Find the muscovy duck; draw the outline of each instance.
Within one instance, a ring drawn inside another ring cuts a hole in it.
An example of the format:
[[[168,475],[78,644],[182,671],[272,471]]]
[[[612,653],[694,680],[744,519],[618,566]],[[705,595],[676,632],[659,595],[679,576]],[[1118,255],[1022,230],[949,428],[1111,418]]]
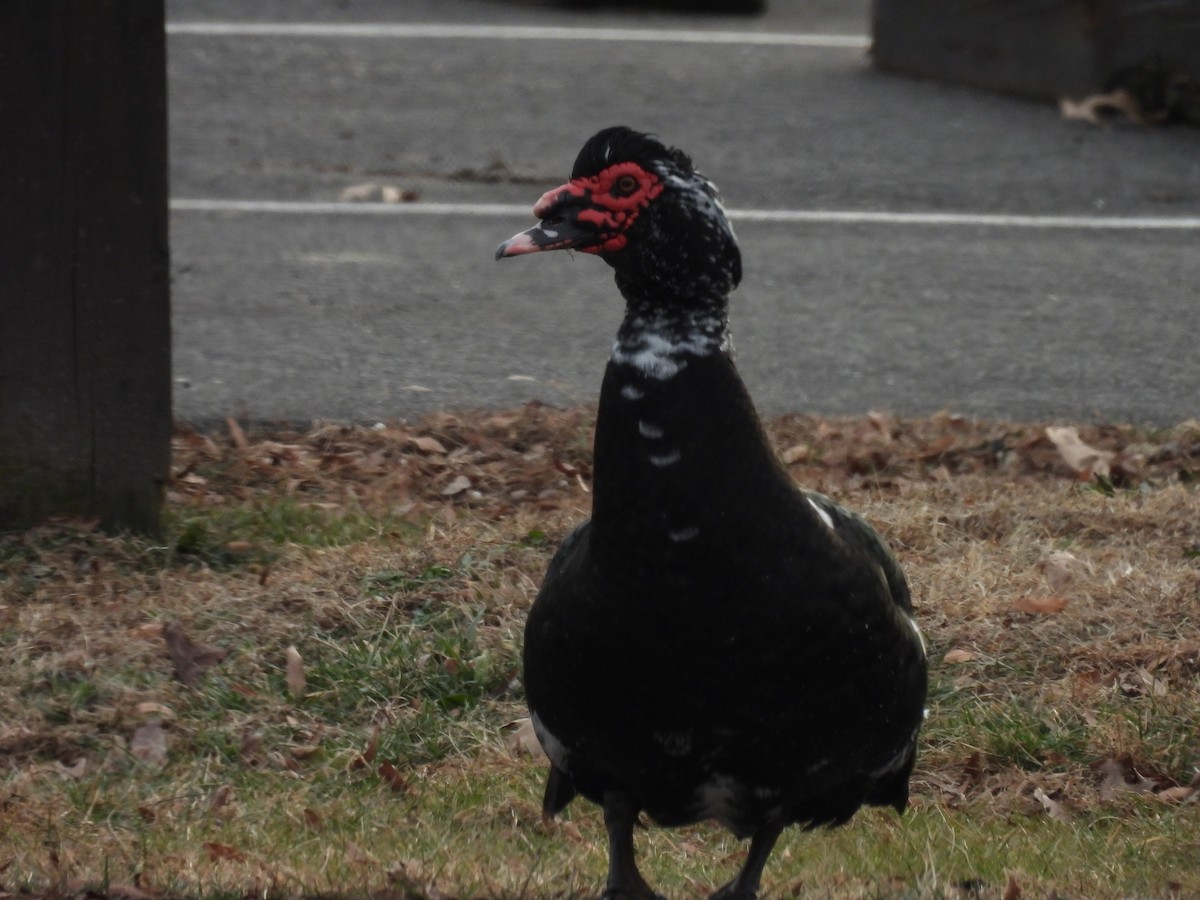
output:
[[[927,687],[926,655],[904,575],[882,540],[864,520],[819,494],[797,489],[772,452],[730,353],[727,298],[741,279],[740,249],[716,191],[685,153],[622,126],[596,133],[581,149],[568,182],[544,194],[533,209],[540,223],[500,244],[496,258],[568,248],[599,256],[612,267],[627,309],[601,387],[594,453],[593,515],[563,540],[528,616],[523,655],[525,688],[536,733],[551,762],[543,809],[554,816],[579,793],[602,807],[610,845],[606,898],[656,898],[634,862],[633,829],[642,810],[664,827],[715,819],[751,843],[742,870],[713,897],[755,898],[765,863],[784,827],[842,825],[864,804],[905,807]]]

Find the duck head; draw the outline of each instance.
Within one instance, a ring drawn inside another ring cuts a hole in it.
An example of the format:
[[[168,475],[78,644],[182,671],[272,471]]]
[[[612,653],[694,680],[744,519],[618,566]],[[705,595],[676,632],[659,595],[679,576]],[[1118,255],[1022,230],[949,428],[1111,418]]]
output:
[[[504,241],[495,252],[498,259],[551,250],[570,249],[599,256],[615,270],[618,284],[624,294],[684,297],[728,294],[741,280],[741,260],[736,238],[714,186],[696,170],[687,154],[622,125],[601,130],[583,145],[568,182],[545,193],[533,207],[539,224]]]

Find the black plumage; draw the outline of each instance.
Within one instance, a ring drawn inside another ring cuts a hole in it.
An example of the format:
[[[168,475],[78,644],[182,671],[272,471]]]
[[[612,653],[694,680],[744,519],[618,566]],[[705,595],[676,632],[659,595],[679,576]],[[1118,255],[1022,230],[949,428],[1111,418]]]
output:
[[[798,490],[775,458],[732,359],[728,334],[728,297],[741,278],[740,252],[714,187],[697,172],[686,154],[620,126],[599,132],[581,150],[568,183],[545,194],[534,208],[540,224],[500,245],[497,258],[565,247],[599,255],[613,268],[627,309],[604,377],[596,431],[592,517],[566,539],[552,561],[525,628],[524,677],[534,726],[552,764],[545,799],[546,812],[557,813],[578,793],[603,806],[611,851],[606,897],[655,897],[636,869],[632,829],[640,811],[666,827],[715,818],[752,844],[743,870],[714,897],[755,897],[763,866],[784,826],[841,825],[864,803],[905,808],[926,690],[926,658],[903,574],[881,539],[866,522],[820,495]]]

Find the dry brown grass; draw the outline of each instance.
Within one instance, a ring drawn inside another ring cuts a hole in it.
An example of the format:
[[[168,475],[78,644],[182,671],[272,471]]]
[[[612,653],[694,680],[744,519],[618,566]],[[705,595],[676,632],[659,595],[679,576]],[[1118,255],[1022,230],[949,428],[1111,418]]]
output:
[[[603,875],[602,831],[595,812],[578,803],[567,824],[546,828],[538,815],[539,763],[507,748],[504,725],[522,714],[517,666],[522,619],[557,540],[588,511],[591,411],[532,406],[513,412],[441,416],[381,429],[322,426],[305,433],[178,435],[165,541],[104,536],[83,522],[59,522],[0,540],[0,891],[224,896],[337,894],[562,896],[595,890]],[[967,421],[949,416],[906,422],[879,415],[841,422],[786,416],[768,429],[798,481],[867,514],[889,538],[908,572],[934,663],[930,718],[914,784],[913,812],[903,820],[871,811],[835,834],[789,837],[767,871],[772,895],[853,897],[1011,895],[1010,882],[1030,896],[1200,896],[1200,781],[1200,425],[1152,433],[1116,427],[1079,428],[1090,457],[1048,439],[1042,426]],[[734,867],[737,844],[705,827],[646,836],[647,868],[669,894],[701,895]],[[181,684],[163,636],[165,623],[228,656],[203,660],[194,685]],[[306,687],[293,697],[284,664],[293,645],[302,659]]]

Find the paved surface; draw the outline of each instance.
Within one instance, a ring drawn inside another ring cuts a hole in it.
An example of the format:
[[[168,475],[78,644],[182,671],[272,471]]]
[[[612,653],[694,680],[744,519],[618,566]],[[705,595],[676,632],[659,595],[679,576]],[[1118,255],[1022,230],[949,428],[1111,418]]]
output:
[[[1096,128],[1062,120],[1052,107],[874,73],[860,48],[530,39],[189,34],[184,22],[446,23],[866,35],[866,0],[777,0],[762,18],[716,17],[485,0],[260,0],[177,0],[169,4],[173,196],[185,200],[336,201],[345,187],[375,182],[420,194],[419,203],[531,205],[543,190],[563,181],[584,138],[615,122],[651,130],[690,152],[736,210],[1169,217],[1200,217],[1200,132],[1184,129]],[[1132,420],[1165,424],[1200,415],[1200,230],[998,226],[970,219],[954,224],[854,221],[767,222],[736,219],[747,275],[732,304],[739,365],[762,410],[854,414],[877,408],[915,415],[943,409],[988,417]],[[236,413],[258,419],[389,419],[437,408],[512,406],[534,398],[560,404],[594,400],[621,309],[607,266],[592,258],[554,254],[495,263],[491,255],[499,241],[532,223],[531,213],[457,208],[434,216],[176,210],[172,218],[177,416],[202,423]]]

